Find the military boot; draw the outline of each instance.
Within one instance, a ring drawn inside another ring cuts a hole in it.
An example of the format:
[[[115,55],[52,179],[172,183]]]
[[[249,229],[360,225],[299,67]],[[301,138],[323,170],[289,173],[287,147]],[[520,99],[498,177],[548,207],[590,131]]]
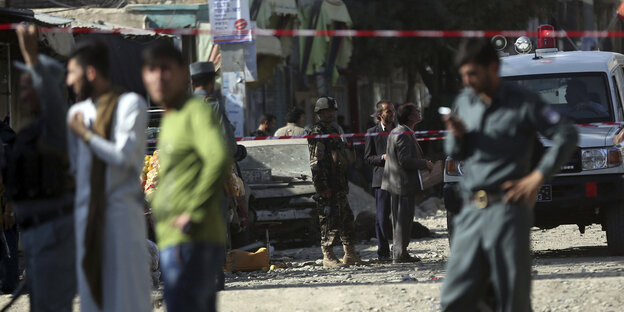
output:
[[[343,245],[344,251],[345,253],[343,259],[341,260],[343,264],[348,265],[350,265],[363,264],[363,263],[357,254],[355,247],[356,246],[352,244],[350,245]]]
[[[333,248],[334,247],[328,246],[322,246],[323,258],[323,266],[327,268],[335,268],[344,266],[344,264],[339,261],[334,253]]]

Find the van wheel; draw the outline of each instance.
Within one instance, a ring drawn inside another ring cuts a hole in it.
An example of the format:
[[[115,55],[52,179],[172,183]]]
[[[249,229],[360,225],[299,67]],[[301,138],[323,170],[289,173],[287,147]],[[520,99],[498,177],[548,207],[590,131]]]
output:
[[[606,232],[609,252],[613,255],[619,256],[624,255],[624,205],[617,205],[607,209],[605,217]]]

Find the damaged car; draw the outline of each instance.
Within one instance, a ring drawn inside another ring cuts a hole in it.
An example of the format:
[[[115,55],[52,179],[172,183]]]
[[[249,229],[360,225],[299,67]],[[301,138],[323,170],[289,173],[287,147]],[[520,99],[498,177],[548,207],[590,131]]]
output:
[[[251,240],[266,240],[269,236],[272,243],[278,245],[288,245],[293,244],[302,245],[317,244],[320,240],[318,218],[313,197],[315,193],[309,162],[309,153],[306,139],[287,139],[283,140],[243,141],[238,143],[247,148],[247,157],[239,163],[243,180],[250,190],[248,202]]]

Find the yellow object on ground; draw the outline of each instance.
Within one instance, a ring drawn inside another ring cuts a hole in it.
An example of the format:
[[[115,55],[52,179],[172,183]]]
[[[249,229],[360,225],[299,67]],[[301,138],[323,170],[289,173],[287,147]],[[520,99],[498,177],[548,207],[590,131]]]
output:
[[[232,250],[228,252],[226,259],[226,263],[224,267],[224,271],[228,272],[249,271],[254,271],[269,267],[269,251],[263,247],[254,253],[244,251],[240,250]]]

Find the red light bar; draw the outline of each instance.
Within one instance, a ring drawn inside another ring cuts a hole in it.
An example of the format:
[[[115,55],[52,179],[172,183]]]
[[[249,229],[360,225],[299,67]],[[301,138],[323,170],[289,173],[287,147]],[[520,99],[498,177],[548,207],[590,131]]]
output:
[[[554,29],[554,27],[550,25],[540,25],[538,28],[537,33],[538,31],[537,49],[540,49],[555,48]]]

